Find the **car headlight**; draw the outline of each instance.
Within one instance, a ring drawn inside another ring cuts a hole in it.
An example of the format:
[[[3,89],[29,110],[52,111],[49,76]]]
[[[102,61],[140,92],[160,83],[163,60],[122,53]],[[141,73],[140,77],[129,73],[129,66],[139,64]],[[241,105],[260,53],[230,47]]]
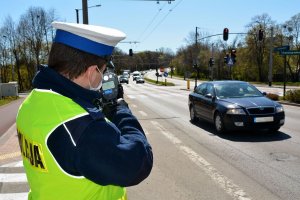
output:
[[[239,108],[231,108],[229,109],[228,109],[226,113],[228,114],[237,115],[246,115],[245,111],[243,109]]]
[[[284,112],[284,108],[281,106],[276,106],[276,113]]]

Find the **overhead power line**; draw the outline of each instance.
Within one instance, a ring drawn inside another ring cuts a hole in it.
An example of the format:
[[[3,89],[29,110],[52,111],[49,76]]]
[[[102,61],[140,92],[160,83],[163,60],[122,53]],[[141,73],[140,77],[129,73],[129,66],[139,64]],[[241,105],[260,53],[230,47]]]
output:
[[[142,41],[143,42],[147,39],[148,39],[151,34],[158,28],[158,26],[162,24],[162,23],[168,16],[173,10],[174,12],[174,9],[184,0],[180,0],[174,7],[169,10],[167,14],[163,17],[161,21],[158,22],[158,23],[152,30]]]
[[[150,22],[146,27],[139,37],[138,41],[139,40],[140,40],[145,33],[153,23],[158,16],[165,6],[167,4],[165,4],[160,8],[159,9],[157,13],[156,13]]]

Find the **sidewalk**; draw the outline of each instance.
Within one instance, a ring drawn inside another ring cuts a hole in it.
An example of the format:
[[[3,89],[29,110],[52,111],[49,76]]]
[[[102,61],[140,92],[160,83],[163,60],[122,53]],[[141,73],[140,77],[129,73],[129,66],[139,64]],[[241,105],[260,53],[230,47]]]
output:
[[[259,90],[263,92],[276,94],[280,96],[283,96],[283,86],[275,85],[274,87],[274,85],[270,87],[266,84],[252,84],[252,85],[256,86]],[[195,80],[193,79],[187,79],[190,80],[190,89],[188,90],[187,87],[187,80],[185,80],[182,78],[173,76],[171,79],[171,77],[167,77],[167,81],[170,82],[171,82],[178,86],[180,85],[182,88],[179,89],[183,90],[192,91],[195,85]],[[300,104],[295,103],[287,101],[277,101],[282,104],[294,106],[299,106],[300,108]],[[147,78],[154,80],[156,80],[155,72],[149,73],[146,74]],[[300,91],[300,87],[298,86],[286,86],[286,91],[292,90],[295,89],[299,89]],[[199,84],[207,81],[199,80],[198,79],[197,84]]]

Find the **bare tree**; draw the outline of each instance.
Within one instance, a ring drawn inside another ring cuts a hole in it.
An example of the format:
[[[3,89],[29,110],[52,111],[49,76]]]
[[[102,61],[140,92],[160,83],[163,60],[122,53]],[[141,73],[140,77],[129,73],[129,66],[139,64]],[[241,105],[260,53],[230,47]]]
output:
[[[22,32],[24,39],[26,39],[35,58],[35,64],[34,71],[37,71],[37,67],[41,62],[41,58],[44,58],[43,51],[43,47],[46,47],[48,53],[49,51],[48,41],[49,21],[48,16],[44,9],[39,7],[30,7],[26,14],[22,15],[20,21],[20,26],[23,30]],[[46,45],[44,45],[44,42],[46,42]]]
[[[296,50],[300,50],[300,13],[296,15],[295,15],[283,25],[283,32],[289,40],[289,42],[292,48]],[[300,55],[292,55],[294,56],[289,56],[287,63],[288,68],[291,75],[292,81],[299,81],[300,77]]]
[[[246,42],[248,47],[248,56],[252,58],[250,60],[253,64],[257,66],[258,73],[258,77],[259,81],[265,81],[267,77],[264,75],[267,74],[267,60],[266,58],[268,54],[267,53],[267,46],[265,38],[261,41],[258,40],[258,33],[259,29],[265,30],[264,31],[266,36],[267,32],[269,32],[270,28],[274,23],[271,19],[271,17],[267,14],[261,14],[263,15],[256,16],[252,18],[252,20],[249,25],[247,25],[248,30],[248,34],[246,38]]]
[[[0,73],[1,73],[0,82],[8,82],[8,71],[9,53],[8,42],[7,37],[5,34],[4,36],[5,30],[6,29],[2,28],[1,27],[0,32],[4,35],[0,35],[0,50],[1,54],[0,59],[1,64],[0,69],[1,70]]]
[[[16,26],[11,17],[9,15],[5,20],[2,28],[3,30],[3,37],[5,38],[7,46],[6,44],[6,46],[10,60],[11,76],[11,80],[14,81],[15,79],[15,67],[13,58],[15,57],[14,53],[14,49],[15,49],[17,45],[16,34]]]

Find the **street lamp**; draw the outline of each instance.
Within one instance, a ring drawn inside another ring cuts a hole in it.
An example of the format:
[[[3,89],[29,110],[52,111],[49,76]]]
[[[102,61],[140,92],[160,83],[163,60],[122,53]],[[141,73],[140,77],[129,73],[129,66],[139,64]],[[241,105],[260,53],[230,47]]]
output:
[[[76,20],[78,24],[79,22],[79,10],[84,10],[82,9],[75,9],[76,13]],[[99,5],[90,6],[87,8],[101,7],[101,4],[97,4]]]
[[[198,66],[197,56],[194,60],[193,66],[197,73],[195,79],[195,84],[194,88],[198,87],[197,86],[197,81],[199,78],[199,70],[200,70]],[[198,29],[199,29],[201,28],[196,26],[195,29],[196,30],[195,37],[195,47],[196,55],[200,54],[199,53],[198,50],[198,38],[199,34],[198,33]],[[200,52],[200,49],[199,50]]]
[[[287,62],[286,55],[284,55],[284,82],[283,95],[285,98],[286,90],[286,68]],[[290,35],[291,33],[293,30],[293,28],[291,27],[286,26],[288,25],[283,25],[283,28],[289,32]],[[288,46],[291,44],[289,44],[293,37],[291,35],[288,37],[289,42],[288,40]]]

